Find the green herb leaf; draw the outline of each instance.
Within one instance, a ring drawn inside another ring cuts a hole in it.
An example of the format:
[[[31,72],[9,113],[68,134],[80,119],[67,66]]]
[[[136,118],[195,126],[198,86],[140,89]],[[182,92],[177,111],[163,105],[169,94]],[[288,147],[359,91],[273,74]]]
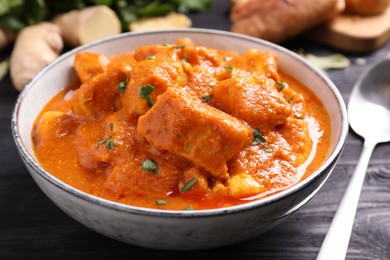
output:
[[[0,19],[0,27],[6,28],[12,31],[18,31],[24,28],[27,24],[21,18],[13,16],[12,14],[6,14],[8,15],[1,16]]]
[[[149,55],[151,56],[147,56],[146,59],[149,60],[155,60],[156,59],[156,55]]]
[[[114,126],[114,123],[112,122],[109,124],[110,130],[113,130]]]
[[[187,182],[181,189],[182,192],[186,192],[187,191],[191,188],[197,183],[197,179],[195,178],[193,178]]]
[[[25,2],[25,9],[30,11],[26,13],[26,17],[29,25],[34,24],[42,21],[46,18],[49,11],[45,1],[43,0],[30,0]]]
[[[98,141],[97,140],[96,147],[97,149],[99,146],[99,145],[107,143],[106,146],[107,151],[112,150],[116,149],[115,148],[115,144],[114,140],[112,136],[109,136],[109,137],[102,139]]]
[[[266,142],[266,138],[261,135],[258,128],[257,128],[253,130],[254,141],[253,142],[254,145],[260,144]]]
[[[161,199],[157,199],[159,200],[156,200],[156,204],[159,205],[166,205],[169,203],[166,201]]]
[[[268,152],[269,150],[268,146],[265,144],[266,140],[266,138],[261,135],[259,129],[257,128],[253,130],[253,133],[254,139],[252,144],[255,145],[261,144],[259,145],[263,146],[265,152]]]
[[[96,5],[111,5],[113,1],[114,0],[88,0],[91,2]]]
[[[226,72],[230,74],[233,72],[233,68],[232,65],[228,65],[227,69],[226,67]]]
[[[146,99],[147,102],[149,107],[151,108],[153,106],[153,102],[150,96],[151,93],[154,92],[155,88],[152,85],[148,84],[140,88],[139,95],[142,98]]]
[[[295,97],[295,95],[294,95],[289,99],[287,99],[284,95],[285,100],[289,103],[291,103]]]
[[[179,1],[175,1],[179,3],[178,11],[180,12],[189,13],[187,12],[200,11],[198,12],[206,11],[212,5],[213,1],[211,0],[181,0]]]
[[[109,138],[108,141],[108,142],[106,146],[107,151],[110,150],[114,150],[115,148],[115,143],[113,138]]]
[[[285,85],[285,83],[281,81],[278,81],[277,84],[279,88],[279,91],[282,91],[284,89]]]
[[[104,138],[96,142],[96,148],[100,147],[98,146],[100,145],[106,143],[108,139],[109,139],[113,136],[109,136],[111,137]]]
[[[162,16],[166,14],[175,10],[175,6],[170,3],[162,3],[162,1],[141,1],[142,3],[143,4],[136,7],[135,12],[138,16],[143,17]]]
[[[142,163],[142,170],[150,172],[154,174],[157,174],[158,172],[158,168],[154,161],[151,159],[145,159]]]
[[[333,69],[342,69],[346,68],[350,66],[350,62],[348,58],[343,55],[339,54],[334,54],[326,56],[316,56],[311,54],[307,54],[302,56],[311,63],[319,68],[324,70]]]
[[[211,94],[206,96],[205,95],[202,99],[202,102],[205,103],[212,99],[213,95]]]
[[[125,116],[121,116],[121,118],[120,116],[118,120],[121,121],[125,119],[127,117]]]
[[[179,45],[181,46],[175,46],[176,49],[184,49],[186,47],[183,45]]]
[[[119,90],[117,91],[120,93],[124,93],[127,87],[128,83],[128,78],[126,78],[126,79],[118,83]]]

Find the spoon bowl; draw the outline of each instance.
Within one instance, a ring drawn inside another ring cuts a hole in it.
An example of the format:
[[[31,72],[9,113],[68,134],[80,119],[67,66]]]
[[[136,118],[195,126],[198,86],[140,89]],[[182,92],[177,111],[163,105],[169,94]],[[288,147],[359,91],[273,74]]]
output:
[[[377,142],[385,142],[390,141],[390,60],[386,59],[375,64],[358,80],[351,94],[350,100],[348,104],[348,112],[350,125],[354,131],[365,139],[371,138],[375,138]]]
[[[370,67],[357,81],[352,91],[348,105],[349,122],[352,129],[364,139],[363,149],[358,163],[345,193],[320,250],[317,260],[340,259],[345,259],[352,230],[360,195],[369,161],[373,150],[378,143],[390,141],[390,60],[383,60]]]

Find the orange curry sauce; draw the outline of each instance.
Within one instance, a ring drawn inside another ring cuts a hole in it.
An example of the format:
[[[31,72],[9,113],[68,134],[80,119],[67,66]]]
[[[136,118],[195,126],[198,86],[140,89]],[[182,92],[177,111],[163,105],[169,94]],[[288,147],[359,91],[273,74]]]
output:
[[[133,53],[127,53],[109,58],[100,54],[85,52],[76,54],[74,64],[78,79],[53,98],[44,108],[35,122],[32,135],[36,156],[46,170],[61,180],[76,188],[99,197],[130,205],[153,208],[182,210],[189,209],[198,210],[231,206],[262,198],[283,190],[297,183],[312,173],[323,161],[329,149],[331,132],[328,114],[318,98],[298,81],[278,70],[276,54],[256,50],[249,50],[241,56],[233,51],[222,51],[194,45],[189,38],[177,40],[176,45],[163,45],[141,46]]]

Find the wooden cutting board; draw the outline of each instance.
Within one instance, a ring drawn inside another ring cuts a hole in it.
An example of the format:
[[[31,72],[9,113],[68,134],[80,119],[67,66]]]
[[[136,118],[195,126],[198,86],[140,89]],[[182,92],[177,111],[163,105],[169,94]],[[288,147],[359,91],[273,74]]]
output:
[[[308,33],[309,38],[343,51],[355,53],[361,53],[373,51],[385,43],[390,39],[390,5],[386,11],[378,15],[370,16],[364,16],[341,14],[330,21],[316,28]]]

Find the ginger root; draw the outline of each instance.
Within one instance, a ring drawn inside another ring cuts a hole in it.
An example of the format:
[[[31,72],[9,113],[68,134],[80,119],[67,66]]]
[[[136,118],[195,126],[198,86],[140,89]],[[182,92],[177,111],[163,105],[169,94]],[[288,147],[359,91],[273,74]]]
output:
[[[390,3],[390,1],[388,0],[346,0],[346,11],[352,14],[365,15],[373,15],[381,13],[385,11],[388,7]]]
[[[14,87],[19,90],[22,90],[27,83],[44,67],[57,58],[63,47],[63,42],[61,38],[59,28],[54,24],[46,22],[43,22],[38,24],[25,27],[19,34],[16,40],[10,59],[10,74]]]
[[[305,31],[329,19],[344,10],[345,6],[344,0],[286,0],[282,1],[278,0],[234,0],[230,16],[232,23],[231,31],[256,37],[275,42],[280,42]]]
[[[145,31],[157,29],[183,28],[187,28],[192,26],[192,21],[186,15],[177,13],[176,12],[172,12],[167,15],[162,17],[149,18],[141,19],[130,24],[129,27],[129,31]]]
[[[92,6],[79,10],[75,10],[59,15],[53,19],[53,23],[57,25],[60,29],[61,35],[65,43],[71,47],[75,47],[81,45],[100,39],[117,34],[121,33],[121,24],[119,19],[113,10],[106,6],[98,5],[100,6]]]

